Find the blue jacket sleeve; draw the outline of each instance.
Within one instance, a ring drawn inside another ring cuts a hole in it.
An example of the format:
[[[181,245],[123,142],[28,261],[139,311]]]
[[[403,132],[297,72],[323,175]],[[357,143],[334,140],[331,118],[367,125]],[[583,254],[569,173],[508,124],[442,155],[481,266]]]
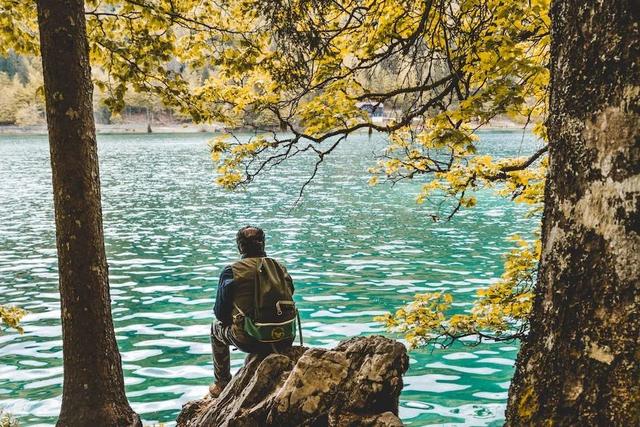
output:
[[[227,266],[221,273],[219,280],[214,308],[215,317],[224,324],[227,325],[232,323],[232,311],[233,305],[232,298],[233,272],[231,266]]]

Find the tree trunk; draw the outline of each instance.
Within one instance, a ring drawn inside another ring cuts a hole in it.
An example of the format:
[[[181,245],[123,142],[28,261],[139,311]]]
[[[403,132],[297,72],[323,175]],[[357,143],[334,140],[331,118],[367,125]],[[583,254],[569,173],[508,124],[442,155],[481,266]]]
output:
[[[149,108],[150,107],[144,107],[146,108],[147,124],[147,133],[152,133],[151,123],[152,121],[152,114]]]
[[[530,332],[518,357],[507,410],[507,425],[614,426],[640,426],[640,38],[640,6],[633,0],[554,0],[551,9],[552,28],[550,116],[547,124],[550,144],[550,161],[542,232],[543,248]]]
[[[92,89],[83,0],[38,0],[37,4],[51,159],[55,211],[64,359],[64,378],[62,405],[58,426],[118,426],[141,425],[139,418],[130,407],[125,396],[122,368],[111,316],[108,276],[103,233],[96,137],[92,106]]]

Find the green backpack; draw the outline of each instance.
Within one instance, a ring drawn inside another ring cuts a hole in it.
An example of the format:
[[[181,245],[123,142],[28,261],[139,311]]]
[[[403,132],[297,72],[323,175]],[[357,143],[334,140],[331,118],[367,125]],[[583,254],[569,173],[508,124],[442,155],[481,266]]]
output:
[[[301,327],[298,312],[292,297],[292,291],[289,286],[286,279],[287,274],[283,267],[275,260],[266,257],[259,260],[256,269],[254,307],[253,313],[244,313],[236,304],[236,308],[244,317],[243,329],[246,333],[258,341],[268,343],[275,343],[287,340],[294,340],[296,333],[296,318],[299,329]],[[300,341],[303,345],[302,335],[300,331]]]

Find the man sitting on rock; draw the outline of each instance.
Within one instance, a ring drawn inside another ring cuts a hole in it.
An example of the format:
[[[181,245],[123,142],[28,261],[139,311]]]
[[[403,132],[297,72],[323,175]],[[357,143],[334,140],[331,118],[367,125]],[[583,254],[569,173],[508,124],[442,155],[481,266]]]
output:
[[[217,320],[212,323],[211,332],[215,382],[210,388],[210,394],[217,398],[231,379],[229,345],[248,353],[266,353],[282,351],[291,346],[295,336],[297,310],[292,298],[294,290],[292,279],[282,264],[266,255],[265,250],[265,235],[262,229],[247,225],[238,231],[236,237],[237,247],[241,256],[240,260],[224,268],[219,279],[214,311]]]

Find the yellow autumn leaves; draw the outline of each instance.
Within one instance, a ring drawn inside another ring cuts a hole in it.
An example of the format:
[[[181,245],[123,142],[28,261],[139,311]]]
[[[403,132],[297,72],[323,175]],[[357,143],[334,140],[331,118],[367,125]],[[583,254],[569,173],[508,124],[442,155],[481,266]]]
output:
[[[17,307],[9,306],[4,306],[0,305],[0,325],[4,325],[8,327],[16,330],[22,334],[23,330],[19,325],[21,318],[27,313],[22,309]]]
[[[486,288],[477,290],[477,298],[469,311],[462,313],[450,313],[454,299],[451,295],[443,292],[435,292],[416,295],[413,301],[403,308],[375,319],[381,322],[392,331],[402,333],[412,348],[435,342],[449,343],[462,337],[473,336],[480,338],[503,338],[520,337],[526,328],[527,318],[531,310],[533,299],[533,287],[537,265],[540,254],[540,242],[529,243],[517,236],[513,238],[517,247],[509,252],[505,258],[505,271],[500,280]]]

